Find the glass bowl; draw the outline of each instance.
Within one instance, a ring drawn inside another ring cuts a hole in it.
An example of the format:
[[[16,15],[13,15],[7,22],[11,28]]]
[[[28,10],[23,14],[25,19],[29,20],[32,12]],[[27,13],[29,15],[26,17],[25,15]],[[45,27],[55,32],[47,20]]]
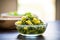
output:
[[[37,36],[41,35],[45,32],[47,25],[47,23],[43,23],[45,24],[37,25],[19,25],[15,24],[16,26],[16,28],[19,33],[20,34],[24,36]]]

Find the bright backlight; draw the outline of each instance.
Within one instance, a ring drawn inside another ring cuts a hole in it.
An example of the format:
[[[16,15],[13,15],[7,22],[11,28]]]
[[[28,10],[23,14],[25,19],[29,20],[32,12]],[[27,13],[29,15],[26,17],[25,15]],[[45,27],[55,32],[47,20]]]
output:
[[[44,19],[46,21],[54,21],[55,19],[55,0],[18,0],[18,13],[19,13],[32,12],[32,13],[37,15],[38,16],[40,17],[38,18]]]

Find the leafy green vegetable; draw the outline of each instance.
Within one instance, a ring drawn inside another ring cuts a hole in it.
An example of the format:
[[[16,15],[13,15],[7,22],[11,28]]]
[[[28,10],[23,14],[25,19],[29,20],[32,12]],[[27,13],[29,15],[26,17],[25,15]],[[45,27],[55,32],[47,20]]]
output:
[[[32,16],[31,12],[26,12],[24,15],[24,16],[31,17]]]
[[[14,16],[18,16],[18,14],[15,10],[14,15]]]
[[[21,16],[21,13],[20,15],[16,12],[18,11],[13,11],[15,12],[9,12],[8,15],[11,16]]]
[[[36,28],[32,26],[27,27],[27,29],[23,29],[26,27],[20,27],[22,26],[18,27],[17,28],[20,33],[27,34],[40,34],[44,32],[46,28],[41,26],[42,27],[37,26]]]

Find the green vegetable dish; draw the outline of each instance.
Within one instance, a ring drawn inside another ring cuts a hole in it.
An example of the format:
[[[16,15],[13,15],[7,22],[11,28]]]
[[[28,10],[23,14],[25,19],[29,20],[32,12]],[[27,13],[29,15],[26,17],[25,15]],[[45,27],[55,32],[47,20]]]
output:
[[[41,34],[45,31],[45,27],[44,26],[42,27],[39,25],[22,25],[17,27],[16,27],[18,31],[19,32],[23,34]]]
[[[25,35],[30,35],[33,34],[31,35],[40,34],[44,33],[44,32],[46,29],[47,24],[45,23],[36,16],[32,15],[29,11],[28,13],[25,13],[22,17],[21,19],[16,22],[15,21],[15,25],[18,27],[16,27],[19,33]]]

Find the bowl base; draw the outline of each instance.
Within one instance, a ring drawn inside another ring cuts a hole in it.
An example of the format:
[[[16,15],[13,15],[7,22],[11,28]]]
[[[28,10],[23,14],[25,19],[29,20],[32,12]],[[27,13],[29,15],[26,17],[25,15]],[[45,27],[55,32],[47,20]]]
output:
[[[34,36],[32,37],[41,35],[43,34],[25,34],[19,33],[20,35],[24,36],[28,37],[27,36],[31,37]]]

